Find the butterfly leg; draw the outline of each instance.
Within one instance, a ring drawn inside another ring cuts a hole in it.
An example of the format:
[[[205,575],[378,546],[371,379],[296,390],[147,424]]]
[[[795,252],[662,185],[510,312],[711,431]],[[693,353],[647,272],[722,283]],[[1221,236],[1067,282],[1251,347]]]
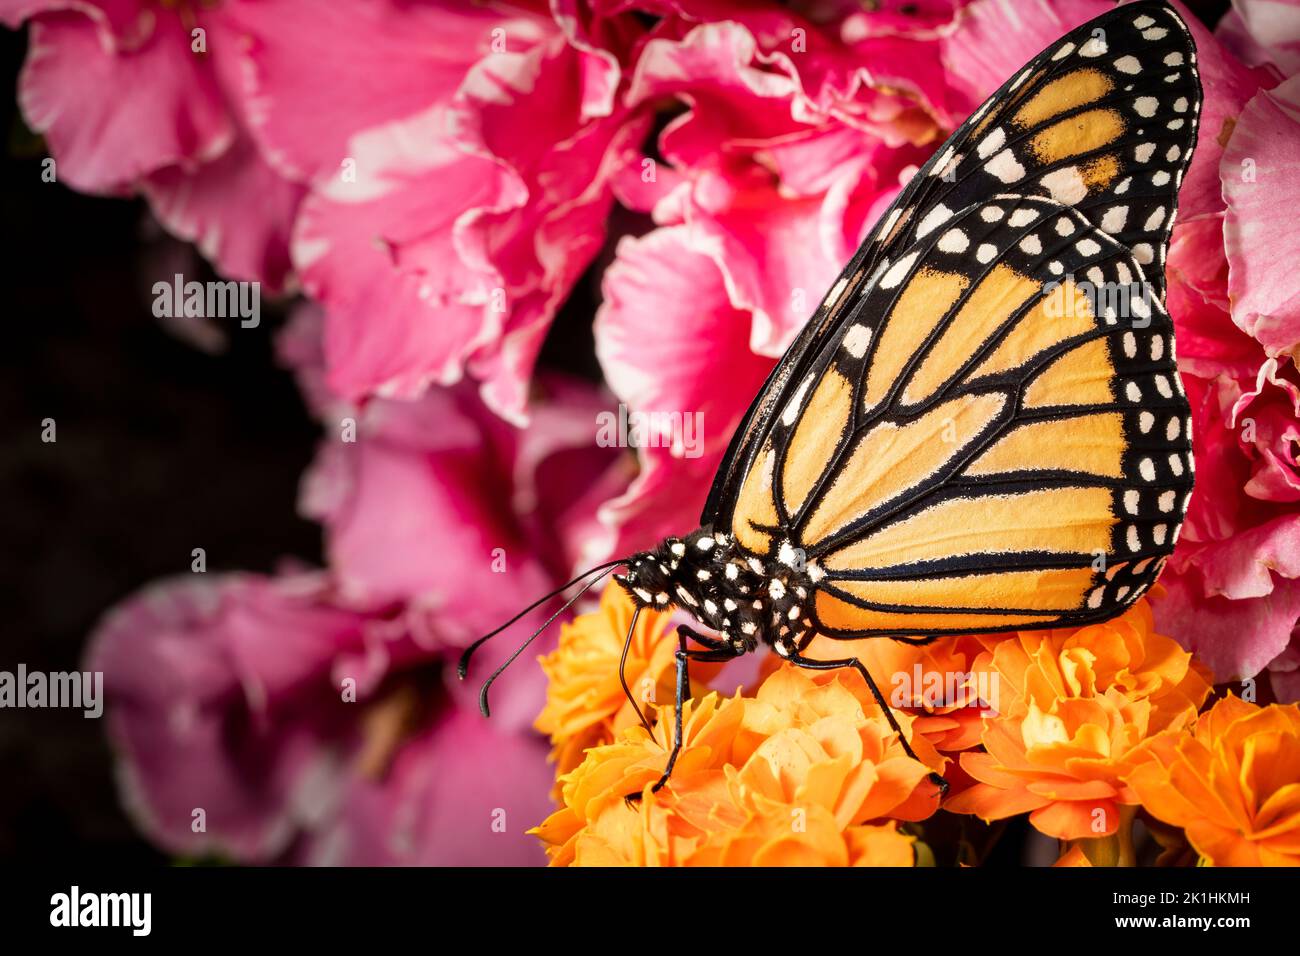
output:
[[[710,662],[730,661],[743,653],[725,641],[699,634],[686,625],[679,625],[678,630],[679,649],[675,652],[676,668],[676,678],[674,744],[664,771],[661,777],[651,789],[656,793],[667,783],[683,745],[683,717],[684,703],[690,696],[689,661]],[[694,650],[687,647],[687,640],[693,640],[704,646],[706,650]],[[630,803],[640,799],[641,793],[627,795],[624,799]]]
[[[892,710],[868,670],[858,658],[825,661],[806,658],[796,652],[786,658],[790,663],[802,668],[814,670],[833,670],[849,667],[855,668],[863,677],[874,698],[894,731],[898,734],[899,740],[906,754],[919,762]],[[940,800],[945,796],[949,788],[948,781],[936,772],[931,772],[928,779],[940,789]]]

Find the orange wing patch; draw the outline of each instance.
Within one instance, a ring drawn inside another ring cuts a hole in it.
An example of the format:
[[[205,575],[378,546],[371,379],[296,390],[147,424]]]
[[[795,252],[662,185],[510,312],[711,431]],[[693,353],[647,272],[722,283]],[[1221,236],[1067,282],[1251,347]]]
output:
[[[1070,72],[1047,83],[1022,105],[1012,117],[1017,125],[1027,128],[1037,126],[1061,114],[1096,101],[1114,89],[1114,83],[1106,74],[1097,69],[1085,68]]]
[[[775,453],[769,441],[764,447],[755,465],[747,475],[738,498],[733,520],[733,532],[741,545],[754,553],[766,553],[771,542],[771,534],[755,529],[754,524],[774,526],[778,521],[773,488],[773,477],[775,465]]]
[[[971,373],[972,380],[1020,368],[1039,354],[1071,338],[1088,333],[1096,328],[1091,302],[1075,284],[1067,281],[1048,294],[1011,329],[988,358]]]
[[[845,631],[871,630],[884,631],[933,630],[956,631],[987,631],[995,628],[1020,627],[1047,624],[1055,620],[1055,615],[1001,614],[985,614],[950,612],[938,612],[907,614],[871,610],[859,607],[823,590],[816,594],[815,607],[819,622],[832,630]]]
[[[900,372],[957,301],[970,283],[965,275],[924,268],[912,276],[891,312],[891,318],[880,337],[866,380],[864,407],[869,410],[882,402],[896,382]]]
[[[1029,422],[1010,431],[967,467],[965,474],[971,476],[986,476],[1024,471],[1047,470],[1071,471],[1112,478],[1123,477],[1122,459],[1126,446],[1122,415],[1116,411],[1075,417]]]
[[[924,401],[950,380],[983,342],[992,337],[1014,313],[1042,291],[1041,282],[1023,275],[1004,264],[997,264],[974,288],[909,382],[903,393],[903,403],[912,404]]]
[[[1005,406],[1006,398],[1001,392],[962,396],[941,404],[916,420],[902,425],[886,422],[879,424],[864,435],[803,528],[802,539],[813,545],[865,513],[868,508],[887,503],[921,483],[969,446],[987,427]]]
[[[947,500],[860,539],[828,555],[822,563],[832,578],[835,570],[865,570],[898,567],[917,562],[942,560],[962,555],[1037,552],[1086,557],[1110,551],[1114,518],[1109,490],[1098,487],[1036,489],[1023,493]]]
[[[1053,360],[1033,381],[1025,391],[1022,404],[1026,408],[1040,408],[1050,406],[1101,405],[1110,403],[1114,398],[1112,384],[1115,374],[1106,342],[1101,339],[1093,339],[1077,346]]]
[[[1080,568],[1010,571],[917,579],[862,581],[838,580],[831,582],[835,589],[867,603],[937,609],[952,608],[1013,607],[1031,611],[1066,611],[1080,608],[1093,584],[1094,574],[1090,568]]]
[[[831,460],[851,419],[853,384],[835,369],[828,369],[801,416],[792,440],[792,447],[798,449],[798,454],[786,455],[782,475],[782,489],[787,513],[792,514],[800,508],[809,493]]]

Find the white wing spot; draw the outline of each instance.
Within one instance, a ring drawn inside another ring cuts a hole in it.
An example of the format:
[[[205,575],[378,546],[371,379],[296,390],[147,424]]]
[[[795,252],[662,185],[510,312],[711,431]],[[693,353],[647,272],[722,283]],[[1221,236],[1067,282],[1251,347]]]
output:
[[[810,373],[798,387],[796,391],[787,404],[782,414],[782,423],[787,426],[792,426],[799,415],[804,397],[812,383],[813,377]]]
[[[985,136],[977,148],[977,154],[980,159],[986,159],[1005,145],[1005,132],[1002,127],[996,127]]]
[[[1008,219],[1008,223],[1013,227],[1020,227],[1031,224],[1037,220],[1039,216],[1038,210],[1033,207],[1026,207],[1015,210]]]
[[[953,216],[953,211],[941,203],[935,206],[933,210],[922,219],[916,228],[916,237],[920,238],[926,235]]]
[[[872,334],[870,329],[864,325],[857,323],[850,327],[845,334],[843,341],[843,347],[853,358],[860,359],[865,355],[871,340]]]
[[[957,228],[953,228],[944,233],[938,241],[937,246],[941,251],[954,254],[963,252],[969,247],[969,240],[965,232]]]
[[[907,275],[911,267],[919,255],[919,251],[914,251],[901,259],[886,271],[880,281],[880,288],[885,289],[891,289],[897,287]]]
[[[1002,182],[1008,184],[1018,181],[1024,177],[1025,169],[1018,161],[1010,149],[1004,149],[991,159],[986,166],[987,171]]]
[[[1120,72],[1131,75],[1136,75],[1140,73],[1142,69],[1141,65],[1137,58],[1131,55],[1127,55],[1115,61],[1114,65]]]
[[[1158,108],[1158,101],[1155,97],[1147,96],[1137,98],[1134,102],[1134,109],[1142,118],[1149,118],[1155,115]]]
[[[1057,170],[1042,177],[1040,181],[1049,192],[1052,198],[1064,205],[1074,205],[1082,201],[1086,197],[1088,189],[1077,167],[1072,166]]]
[[[1110,234],[1114,234],[1123,230],[1126,222],[1128,211],[1128,206],[1113,206],[1103,215],[1100,225],[1102,230]]]

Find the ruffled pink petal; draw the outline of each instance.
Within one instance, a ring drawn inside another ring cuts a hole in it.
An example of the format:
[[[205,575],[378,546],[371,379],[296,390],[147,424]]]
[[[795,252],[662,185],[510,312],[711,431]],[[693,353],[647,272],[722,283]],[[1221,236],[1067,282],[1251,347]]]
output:
[[[1300,4],[1293,0],[1234,0],[1231,8],[1223,15],[1215,29],[1215,37],[1245,64],[1252,67],[1268,64],[1275,68],[1280,77],[1288,77],[1300,72]]]
[[[57,162],[57,178],[82,192],[123,193],[141,179],[168,166],[205,161],[219,156],[235,140],[235,127],[213,73],[190,50],[190,39],[176,16],[158,15],[148,33],[132,49],[106,49],[100,27],[81,12],[44,14],[31,24],[28,56],[19,82],[19,101],[29,127],[44,135]]]
[[[604,280],[604,301],[596,319],[597,352],[610,385],[630,412],[676,414],[682,426],[655,437],[659,447],[641,448],[642,471],[627,493],[602,508],[601,519],[615,534],[607,546],[614,555],[649,546],[665,535],[694,529],[714,472],[737,424],[771,367],[771,360],[754,355],[749,346],[751,317],[730,303],[723,277],[713,260],[694,245],[690,227],[660,228],[639,239],[623,239]]]
[[[435,104],[448,105],[471,65],[497,52],[525,50],[556,29],[546,18],[523,11],[486,5],[452,3],[410,4],[340,0],[323,5],[309,0],[279,0],[273,3],[239,4],[229,13],[237,29],[248,37],[249,82],[253,91],[249,101],[255,135],[274,164],[296,179],[338,176],[353,134],[423,112]],[[347,63],[347,79],[341,79],[340,63]]]
[[[1300,286],[1285,250],[1293,249],[1296,235],[1293,212],[1300,198],[1300,76],[1270,91],[1258,93],[1242,110],[1222,159],[1222,190],[1228,206],[1224,231],[1230,269],[1228,286],[1234,321],[1263,345],[1269,355],[1292,354],[1300,344]]]
[[[305,199],[295,230],[291,252],[306,292],[325,307],[327,314],[325,349],[331,389],[349,400],[375,392],[397,396],[417,396],[431,382],[451,383],[460,377],[464,360],[476,347],[490,341],[500,322],[493,291],[502,287],[501,277],[466,266],[456,250],[455,237],[458,220],[475,206],[523,201],[522,186],[490,160],[460,153],[442,140],[446,114],[438,110],[409,122],[380,128],[357,138],[349,149],[359,168],[356,182],[337,180]]]
[[[283,290],[290,272],[289,239],[305,189],[277,174],[266,162],[247,137],[240,135],[220,157],[187,171],[175,165],[153,173],[141,185],[155,215],[171,233],[196,245],[222,275],[238,280],[264,281],[272,292]]]
[[[1171,635],[1208,665],[1220,683],[1255,676],[1287,648],[1291,633],[1300,612],[1300,581],[1279,578],[1269,594],[1254,598],[1231,600],[1221,596],[1207,596],[1205,586],[1194,569],[1183,573],[1167,570],[1160,580],[1165,592],[1152,597],[1152,604],[1159,632]]]
[[[548,765],[546,741],[532,733],[508,732],[500,725],[468,710],[446,709],[435,724],[402,745],[382,781],[350,776],[341,812],[309,836],[299,852],[299,862],[312,865],[380,866],[399,865],[440,866],[512,866],[541,865],[546,860],[537,839],[525,833],[553,809],[548,797],[554,770]]]
[[[268,860],[282,851],[296,830],[326,812],[338,796],[329,749],[322,745],[330,720],[306,716],[341,699],[324,682],[332,656],[360,642],[361,615],[328,604],[325,579],[308,576],[278,581],[244,575],[221,577],[196,576],[155,585],[112,611],[91,639],[87,667],[104,672],[110,732],[120,756],[125,805],[149,838],[174,853],[216,853],[242,860]],[[195,833],[196,810],[202,810],[206,828]]]
[[[1192,161],[1183,180],[1178,199],[1178,220],[1184,221],[1222,212],[1224,203],[1220,180],[1220,169],[1225,145],[1234,134],[1233,126],[1247,102],[1260,88],[1260,77],[1245,67],[1216,41],[1213,35],[1196,16],[1175,0],[1173,4],[1189,28],[1196,46],[1197,66],[1203,89],[1203,102],[1198,124],[1197,142]]]
[[[1286,377],[1288,371],[1294,376],[1294,366],[1280,372],[1277,359],[1269,359],[1260,368],[1253,391],[1245,392],[1232,407],[1230,423],[1242,436],[1242,440],[1252,446],[1256,456],[1253,473],[1243,490],[1254,498],[1279,502],[1300,502],[1300,386]]]
[[[68,12],[77,13],[89,18],[99,31],[105,49],[120,48],[127,51],[141,44],[152,32],[157,13],[141,0],[0,0],[0,21],[15,30],[25,21],[41,14]]]
[[[614,198],[609,185],[616,172],[633,160],[652,120],[648,114],[634,116],[622,110],[590,122],[584,122],[583,76],[588,57],[557,39],[515,58],[502,54],[475,66],[462,89],[463,101],[452,126],[456,147],[474,155],[491,156],[516,176],[528,195],[524,202],[476,208],[465,217],[456,234],[456,247],[466,263],[496,270],[502,276],[507,312],[500,339],[479,350],[468,367],[483,383],[482,396],[495,411],[519,425],[526,423],[527,385],[548,326],[575,283],[603,245],[605,224]],[[550,144],[540,152],[536,143]]]
[[[943,40],[943,62],[966,114],[971,112],[1029,60],[1073,28],[1111,9],[1114,5],[1104,0],[1066,0],[1057,4],[1041,0],[1007,3],[1002,0],[976,0],[959,13],[957,29]]]

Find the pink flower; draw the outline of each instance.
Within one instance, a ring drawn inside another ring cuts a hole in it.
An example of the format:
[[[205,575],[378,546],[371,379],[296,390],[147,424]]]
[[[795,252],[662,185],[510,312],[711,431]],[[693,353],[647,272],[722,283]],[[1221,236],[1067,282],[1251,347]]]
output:
[[[1224,232],[1229,268],[1228,288],[1234,322],[1257,340],[1270,356],[1294,355],[1300,346],[1300,286],[1286,260],[1276,252],[1293,245],[1295,234],[1294,211],[1300,198],[1300,75],[1253,97],[1240,113],[1223,156],[1221,169],[1223,196],[1227,204]]]
[[[1214,33],[1220,42],[1248,66],[1268,65],[1281,77],[1288,77],[1300,72],[1300,4],[1293,0],[1235,0],[1219,22]]]
[[[136,0],[0,0],[0,19],[13,28],[30,19],[28,56],[20,78],[19,101],[29,127],[44,135],[55,161],[57,178],[82,191],[110,195],[141,191],[162,224],[178,237],[193,241],[221,272],[236,279],[264,281],[274,289],[282,288],[289,274],[288,238],[303,189],[271,168],[248,137],[249,114],[240,72],[243,39],[230,18],[239,0],[212,7],[173,7]]]
[[[622,490],[627,478],[617,451],[594,446],[597,414],[606,404],[587,386],[545,378],[530,431],[521,434],[485,408],[469,388],[432,389],[417,403],[376,400],[358,409],[324,388],[317,312],[300,312],[281,340],[282,355],[298,368],[306,396],[326,431],[319,457],[303,482],[303,510],[324,523],[330,568],[324,572],[194,577],[155,585],[111,612],[91,641],[90,667],[105,671],[111,731],[120,750],[126,802],[147,834],[172,853],[217,853],[248,862],[479,864],[541,862],[540,851],[524,831],[547,811],[547,747],[530,729],[544,699],[544,676],[528,654],[496,684],[492,721],[477,715],[477,684],[558,606],[550,601],[482,651],[466,683],[456,680],[453,664],[463,646],[570,577],[578,544],[595,526],[595,504]],[[535,647],[541,653],[555,637],[554,628]],[[204,827],[192,825],[201,808]]]
[[[658,154],[624,166],[612,184],[623,203],[652,213],[659,228],[639,239],[623,239],[603,282],[604,302],[596,322],[597,351],[608,381],[632,415],[675,416],[684,425],[699,421],[696,447],[687,451],[683,434],[656,435],[652,447],[640,448],[641,472],[631,489],[600,511],[611,535],[601,553],[617,555],[694,526],[727,442],[767,373],[903,181],[941,139],[952,93],[939,66],[938,38],[954,16],[948,4],[923,5],[917,15],[869,14],[852,5],[830,6],[816,22],[786,11],[683,1],[665,4],[668,14],[641,48],[626,98],[632,108],[676,101],[687,107],[660,134]]]
[[[312,189],[294,231],[293,256],[307,292],[327,310],[325,351],[330,387],[344,397],[418,397],[431,383],[454,384],[468,371],[492,409],[519,424],[526,419],[527,386],[544,335],[555,312],[599,248],[612,199],[607,182],[646,126],[615,101],[623,57],[639,25],[629,16],[589,23],[558,2],[554,19],[531,4],[479,6],[450,3],[419,5],[341,0],[322,16],[308,0],[283,0],[240,10],[240,21],[252,38],[249,59],[259,139],[277,164],[310,180]],[[337,62],[361,65],[354,70],[337,70]]]
[[[1170,311],[1178,328],[1179,363],[1193,412],[1197,483],[1179,545],[1162,579],[1168,594],[1152,600],[1161,626],[1201,656],[1220,680],[1251,678],[1276,661],[1272,674],[1291,673],[1283,664],[1300,610],[1300,443],[1300,379],[1290,356],[1300,338],[1300,288],[1277,255],[1266,254],[1290,235],[1286,196],[1300,152],[1300,130],[1295,117],[1295,80],[1265,92],[1258,87],[1269,75],[1247,70],[1200,26],[1194,25],[1206,94],[1200,141],[1187,181],[1168,261]],[[1274,691],[1285,698],[1294,692],[1294,682],[1274,680]]]
[[[112,611],[93,638],[88,666],[105,673],[110,735],[119,753],[124,802],[148,837],[169,852],[193,856],[214,855],[242,862],[286,861],[361,864],[524,864],[540,862],[540,854],[524,830],[547,811],[549,778],[545,742],[459,710],[442,691],[439,663],[423,654],[410,633],[412,623],[401,611],[364,612],[342,605],[325,574],[296,574],[273,579],[250,575],[200,576],[156,584]],[[381,676],[372,661],[375,646],[382,646],[388,661]]]

